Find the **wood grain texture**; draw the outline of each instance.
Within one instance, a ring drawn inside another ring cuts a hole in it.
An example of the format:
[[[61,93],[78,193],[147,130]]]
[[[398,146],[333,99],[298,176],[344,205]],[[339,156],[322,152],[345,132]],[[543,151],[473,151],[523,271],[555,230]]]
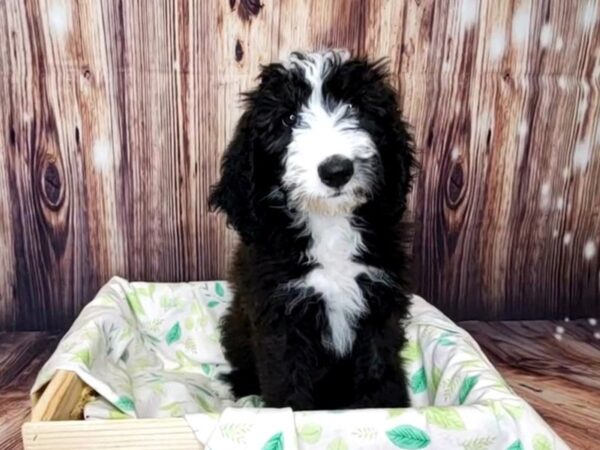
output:
[[[61,335],[56,333],[38,332],[0,333],[0,403],[1,407],[0,420],[0,450],[18,450],[22,447],[21,426],[29,418],[31,410],[31,401],[29,392],[39,371],[56,347]]]
[[[0,8],[0,330],[65,329],[102,284],[116,274],[132,279],[171,281],[224,278],[234,235],[225,228],[223,218],[207,212],[206,199],[210,185],[217,179],[218,161],[240,113],[238,94],[252,85],[260,66],[296,50],[346,46],[355,53],[389,58],[393,83],[400,89],[405,116],[414,127],[421,167],[410,202],[416,230],[414,244],[416,290],[455,319],[499,319],[585,317],[600,314],[600,268],[597,250],[600,240],[600,2],[593,0],[566,2],[543,0],[494,1],[490,0],[337,0],[267,1],[233,0],[130,2],[114,0],[2,0]]]
[[[593,336],[600,331],[598,326],[592,326],[585,320],[565,322],[535,321],[515,322],[494,322],[488,323],[472,321],[460,323],[476,340],[494,365],[517,394],[526,400],[573,449],[594,450],[600,441],[600,339]]]
[[[53,377],[40,395],[35,396],[32,400],[31,422],[44,421],[77,420],[83,419],[83,411],[80,405],[81,401],[85,399],[86,384],[80,379],[76,373],[63,370],[59,370]]]
[[[130,450],[203,450],[204,446],[198,441],[187,421],[183,418],[163,418],[157,419],[73,421],[43,422],[30,422],[23,425],[23,446],[25,450],[54,450],[58,448],[62,450],[91,450],[120,448]]]

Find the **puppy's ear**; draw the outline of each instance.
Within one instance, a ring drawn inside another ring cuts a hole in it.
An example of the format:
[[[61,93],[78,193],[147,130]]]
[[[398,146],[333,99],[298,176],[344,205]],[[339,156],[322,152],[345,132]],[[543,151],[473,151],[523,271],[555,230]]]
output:
[[[254,180],[254,157],[250,137],[249,112],[245,112],[239,120],[232,140],[226,150],[221,163],[221,178],[211,189],[211,193],[209,197],[209,205],[212,210],[223,211],[227,217],[227,223],[240,234],[243,241],[247,243],[252,241],[257,224],[254,208],[255,203],[254,198],[255,193]]]
[[[397,207],[392,209],[394,215],[403,214],[406,204],[407,196],[412,187],[413,179],[418,166],[415,158],[414,141],[408,125],[403,119],[397,92],[390,84],[386,61],[378,61],[371,66],[369,75],[377,88],[369,90],[366,101],[371,101],[376,106],[374,112],[379,118],[379,123],[383,125],[384,145],[381,154],[384,172],[386,197]]]
[[[390,112],[392,125],[390,130],[391,132],[391,144],[394,151],[390,152],[394,155],[394,167],[388,177],[394,180],[401,196],[405,196],[409,193],[412,187],[414,175],[418,168],[417,162],[415,158],[414,141],[409,129],[408,124],[403,120],[401,111],[397,107],[395,102],[393,108]]]

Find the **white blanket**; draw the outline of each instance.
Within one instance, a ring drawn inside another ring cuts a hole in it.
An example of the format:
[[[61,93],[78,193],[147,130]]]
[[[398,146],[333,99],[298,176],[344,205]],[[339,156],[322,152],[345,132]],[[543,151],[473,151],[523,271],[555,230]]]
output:
[[[114,277],[84,309],[37,377],[31,392],[41,389],[59,368],[74,371],[99,394],[99,398],[87,404],[84,413],[86,419],[108,419],[185,416],[200,441],[212,450],[260,449],[265,450],[318,449],[337,450],[360,449],[417,449],[516,450],[521,449],[544,450],[569,448],[525,401],[515,394],[492,366],[472,337],[420,297],[414,296],[407,328],[409,342],[402,353],[409,379],[412,408],[303,412],[293,412],[289,409],[260,408],[261,399],[253,395],[235,402],[216,375],[229,369],[219,346],[218,321],[231,298],[225,282],[207,282],[171,284],[133,282]]]

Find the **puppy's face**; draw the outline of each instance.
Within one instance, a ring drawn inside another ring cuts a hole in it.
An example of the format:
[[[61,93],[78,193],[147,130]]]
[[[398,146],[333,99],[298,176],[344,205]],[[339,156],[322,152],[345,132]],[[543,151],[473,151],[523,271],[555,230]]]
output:
[[[400,117],[394,92],[385,81],[386,74],[381,64],[350,58],[345,51],[331,51],[325,53],[293,54],[283,64],[272,64],[263,68],[258,88],[246,94],[246,110],[241,119],[234,138],[224,157],[221,180],[211,195],[211,204],[225,210],[235,228],[243,234],[244,225],[236,222],[237,208],[248,209],[247,213],[257,217],[261,208],[272,206],[287,209],[290,214],[346,215],[379,195],[389,186],[393,192],[408,188],[412,158],[410,138]]]

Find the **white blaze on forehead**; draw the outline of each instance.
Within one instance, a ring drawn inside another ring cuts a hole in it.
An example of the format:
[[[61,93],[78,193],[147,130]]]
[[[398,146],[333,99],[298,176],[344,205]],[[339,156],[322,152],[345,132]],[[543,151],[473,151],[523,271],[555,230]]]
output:
[[[291,54],[289,60],[284,65],[288,68],[294,67],[302,70],[305,80],[310,84],[313,89],[311,97],[316,96],[320,97],[321,89],[315,89],[322,87],[322,83],[328,72],[335,63],[342,63],[348,60],[350,55],[347,50],[331,50],[325,52],[305,54],[295,53]]]
[[[292,131],[292,138],[285,159],[285,171],[282,182],[291,190],[291,200],[307,204],[315,199],[328,198],[332,190],[321,182],[318,172],[319,165],[330,156],[339,155],[355,161],[368,159],[376,154],[375,146],[369,134],[359,127],[359,121],[348,105],[343,103],[326,105],[327,99],[323,89],[323,83],[336,65],[347,60],[350,54],[340,50],[302,55],[292,55],[286,64],[288,68],[299,70],[311,88],[311,93],[308,99],[298,110],[298,121]],[[356,170],[354,176],[344,188],[349,192],[358,187],[364,187],[366,171]],[[331,199],[330,206],[337,209],[340,200]]]
[[[346,49],[332,49],[326,51],[310,53],[294,52],[289,55],[288,59],[283,61],[283,65],[287,68],[296,67],[312,70],[319,66],[323,67],[328,64],[337,60],[342,63],[347,61],[350,57],[350,52]]]

